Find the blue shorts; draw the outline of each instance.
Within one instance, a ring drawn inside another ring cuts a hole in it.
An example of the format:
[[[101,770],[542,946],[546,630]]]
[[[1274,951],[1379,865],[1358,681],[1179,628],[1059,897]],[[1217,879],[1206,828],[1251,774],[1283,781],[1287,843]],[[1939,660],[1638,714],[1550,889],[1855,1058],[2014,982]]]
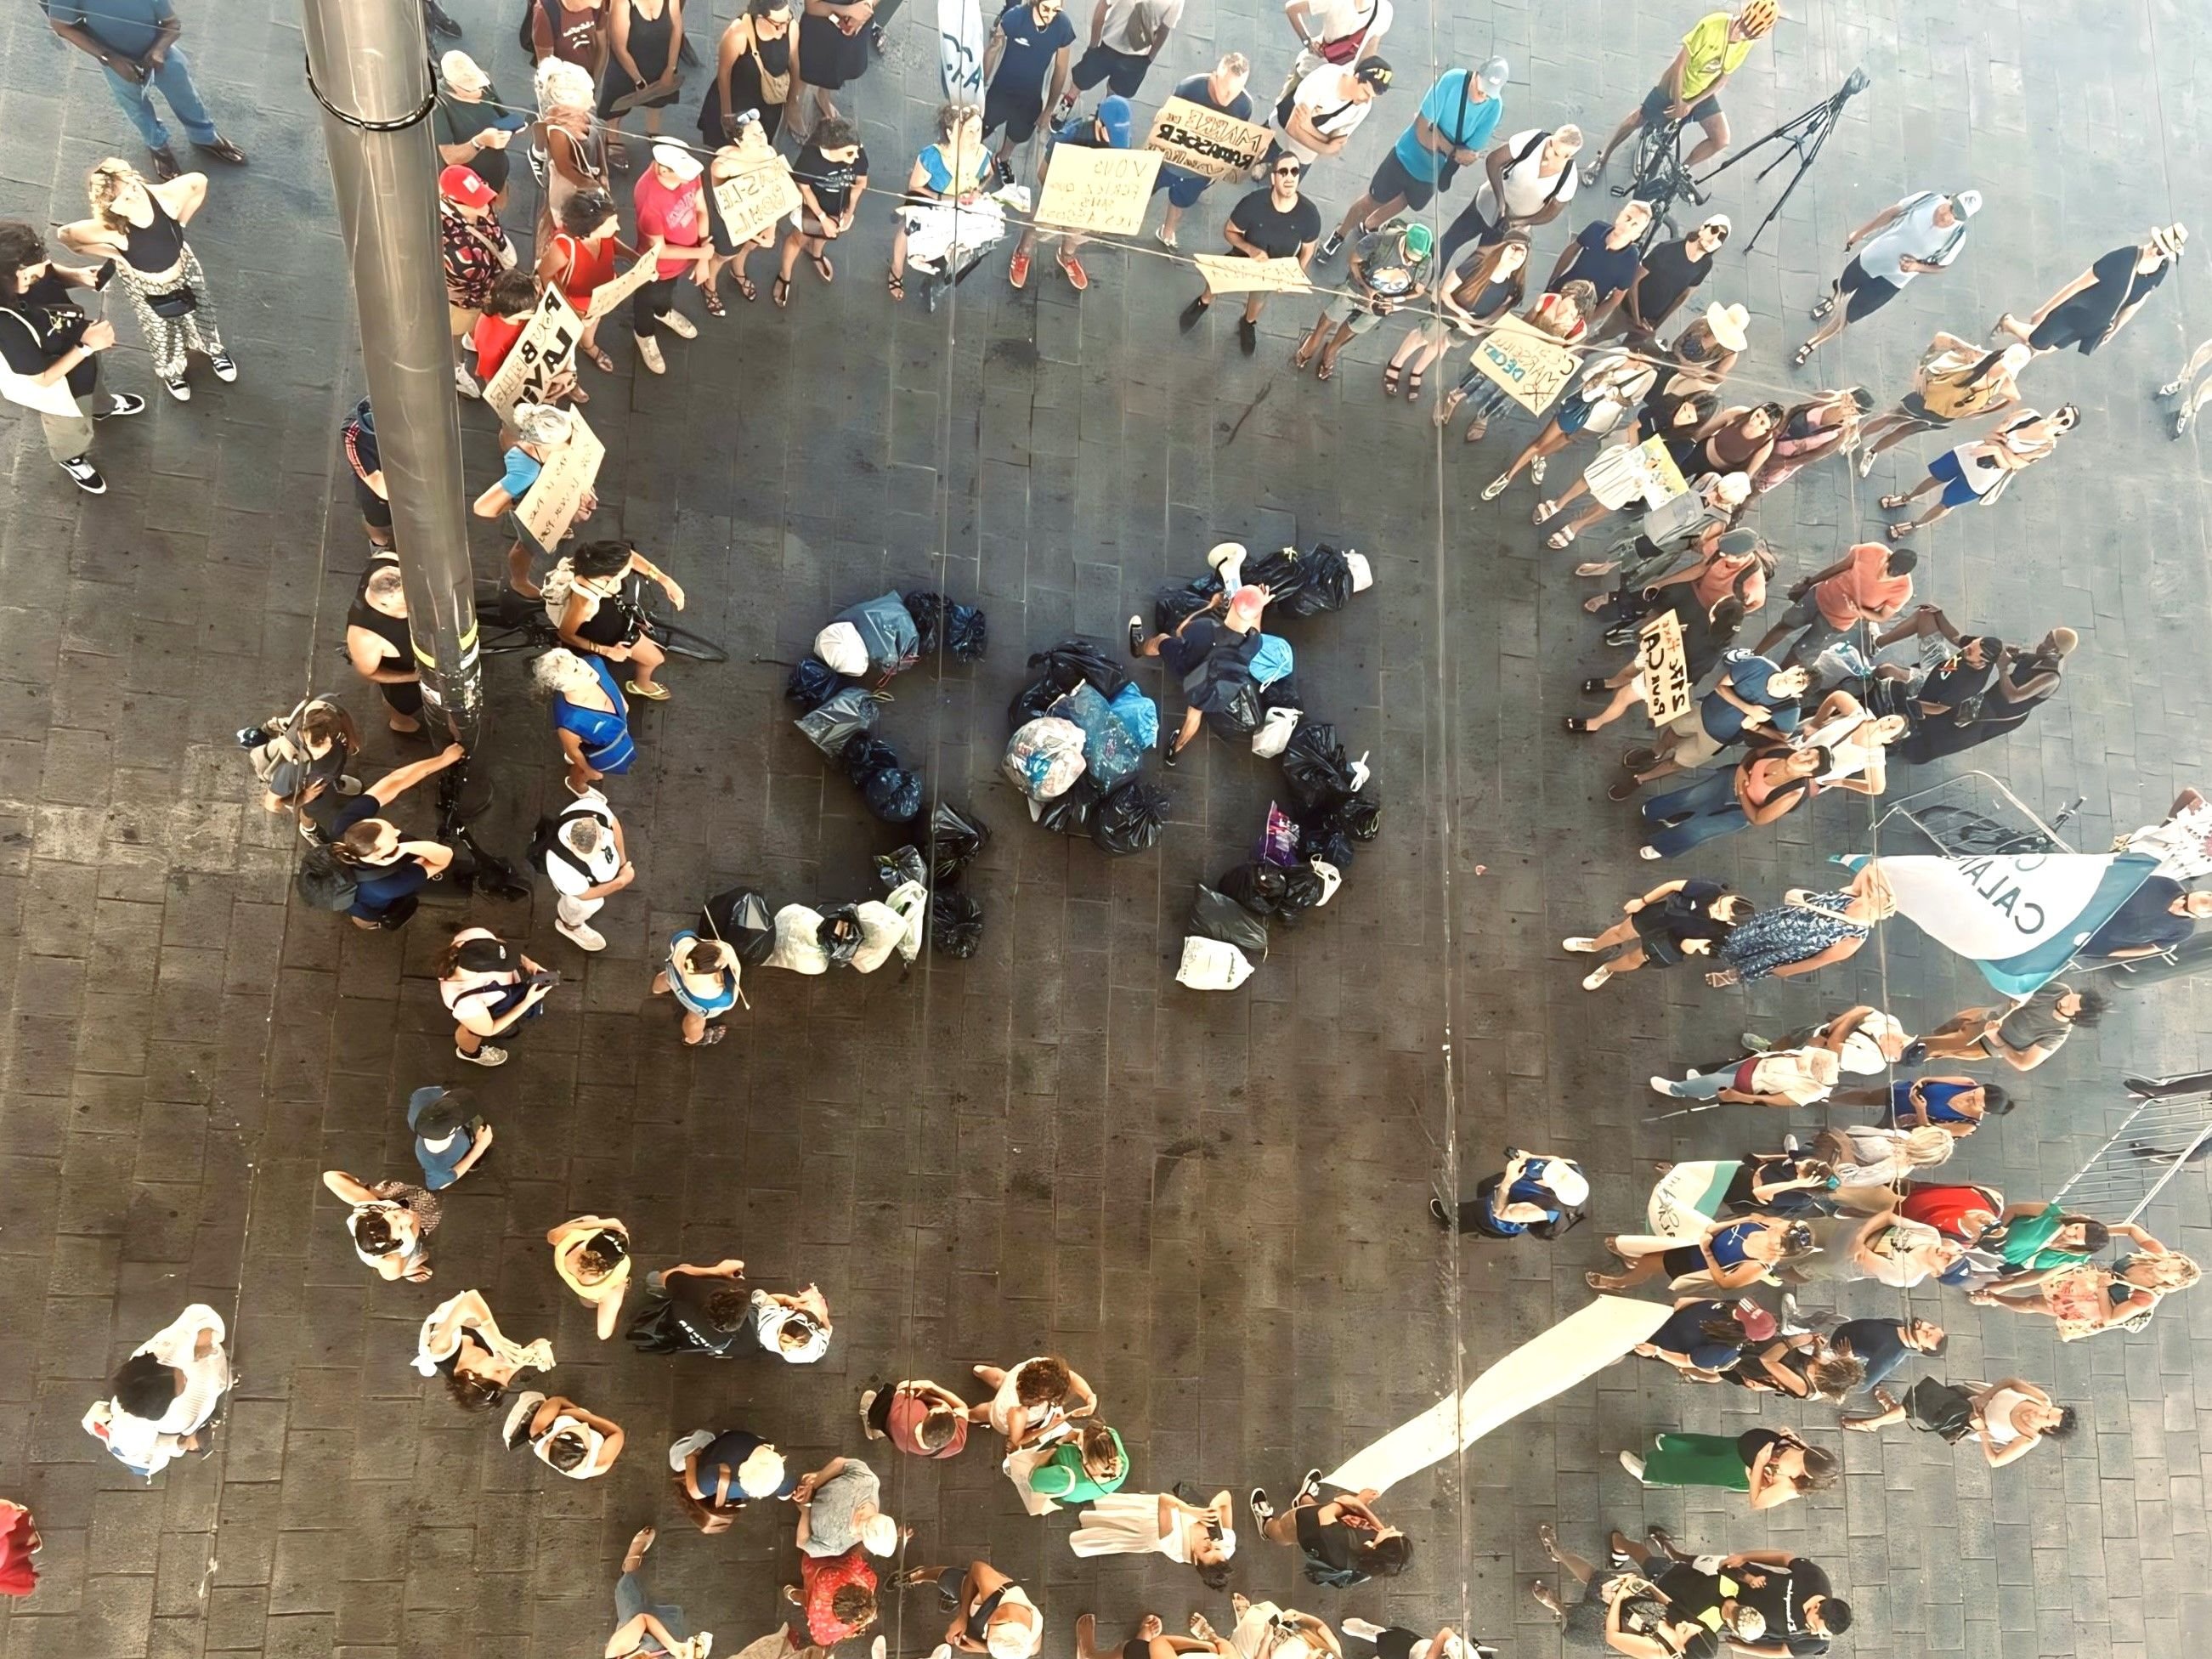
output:
[[[1593,412],[1590,405],[1583,400],[1578,389],[1569,393],[1562,399],[1554,413],[1553,419],[1562,434],[1571,436],[1581,433]]]
[[[1158,171],[1153,188],[1154,194],[1164,189],[1168,191],[1170,203],[1178,209],[1188,210],[1196,203],[1212,182],[1203,175],[1176,167],[1164,165]]]
[[[1982,498],[1966,480],[1954,452],[1946,451],[1936,458],[1929,465],[1929,475],[1946,484],[1941,500],[1942,506],[1954,508],[1978,502]]]

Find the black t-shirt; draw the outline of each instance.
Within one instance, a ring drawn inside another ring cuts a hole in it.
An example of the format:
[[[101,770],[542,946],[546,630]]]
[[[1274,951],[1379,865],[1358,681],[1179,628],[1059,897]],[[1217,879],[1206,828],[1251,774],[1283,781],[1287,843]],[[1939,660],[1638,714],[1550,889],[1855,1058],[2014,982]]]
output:
[[[2150,876],[2094,933],[2081,954],[2094,956],[2108,955],[2116,951],[2172,947],[2190,939],[2197,927],[2191,916],[2172,914],[2170,906],[2187,890],[2180,883],[2165,876]]]
[[[1577,236],[1575,257],[1561,280],[1586,279],[1593,283],[1601,304],[1629,288],[1643,262],[1643,255],[1634,240],[1617,249],[1605,246],[1613,228],[1609,222],[1597,221],[1585,227]],[[1650,282],[1647,278],[1646,293],[1650,293]]]
[[[1243,237],[1272,258],[1295,257],[1307,244],[1319,240],[1322,225],[1318,208],[1303,195],[1287,213],[1274,207],[1270,188],[1263,187],[1248,193],[1235,206],[1228,218]]]
[[[385,808],[368,789],[350,797],[338,793],[336,788],[328,785],[301,809],[326,842],[336,843],[353,825],[383,815]]]
[[[1646,915],[1651,915],[1652,924],[1676,943],[1696,939],[1717,942],[1730,933],[1732,925],[1712,916],[1710,907],[1723,893],[1722,884],[1698,878],[1638,913],[1638,921]]]
[[[436,141],[443,146],[473,145],[476,136],[497,123],[503,112],[497,106],[498,95],[495,88],[487,88],[481,100],[465,101],[441,90],[438,97],[435,116]],[[506,149],[477,147],[465,164],[495,192],[504,190],[509,179],[511,157]]]
[[[1829,1579],[1820,1566],[1803,1558],[1793,1558],[1785,1568],[1747,1566],[1736,1571],[1762,1573],[1765,1582],[1759,1586],[1742,1585],[1737,1598],[1742,1604],[1756,1607],[1766,1620],[1765,1642],[1783,1644],[1795,1656],[1816,1656],[1826,1653],[1830,1639],[1807,1628],[1802,1609],[1807,1599],[1832,1595]]]
[[[733,1290],[741,1298],[744,1293],[741,1280],[684,1273],[665,1279],[662,1288],[670,1303],[672,1313],[695,1349],[716,1356],[726,1355],[745,1344],[748,1335],[744,1315],[741,1314],[738,1328],[726,1331],[718,1328],[708,1308],[715,1297]]]
[[[810,191],[825,215],[837,216],[846,212],[854,185],[868,173],[868,160],[865,147],[860,147],[851,161],[834,161],[826,157],[818,145],[810,138],[793,165],[793,178]]]
[[[1655,245],[1643,258],[1644,275],[1638,294],[1638,312],[1649,323],[1659,319],[1711,275],[1713,261],[1709,258],[1692,260],[1686,254],[1686,240],[1680,239]]]
[[[68,283],[50,266],[20,295],[0,301],[0,356],[15,373],[35,377],[56,362],[81,340],[91,320],[70,299]],[[70,393],[79,397],[91,395],[97,383],[98,365],[96,354],[71,368],[66,379]]]
[[[1323,1524],[1319,1519],[1319,1507],[1311,1504],[1294,1510],[1297,1540],[1302,1551],[1337,1572],[1354,1571],[1354,1550],[1362,1535],[1340,1520]]]

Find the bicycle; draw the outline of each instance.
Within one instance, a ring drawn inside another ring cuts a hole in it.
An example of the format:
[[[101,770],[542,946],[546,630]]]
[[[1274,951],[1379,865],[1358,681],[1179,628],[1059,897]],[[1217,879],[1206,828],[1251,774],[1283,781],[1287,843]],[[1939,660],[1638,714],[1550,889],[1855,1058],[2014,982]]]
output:
[[[1652,208],[1652,220],[1641,245],[1647,249],[1657,240],[1662,229],[1669,235],[1680,234],[1671,211],[1678,201],[1702,207],[1710,198],[1710,192],[1700,188],[1683,160],[1680,144],[1686,118],[1645,124],[1638,135],[1630,177],[1625,184],[1612,188],[1613,196],[1643,200]]]
[[[542,652],[560,647],[562,642],[541,600],[526,598],[501,584],[479,584],[475,597],[479,628],[478,650],[485,656]],[[671,654],[705,663],[724,663],[729,659],[726,648],[705,636],[656,616],[651,609],[647,584],[633,576],[625,584],[626,598],[645,618],[652,636]]]

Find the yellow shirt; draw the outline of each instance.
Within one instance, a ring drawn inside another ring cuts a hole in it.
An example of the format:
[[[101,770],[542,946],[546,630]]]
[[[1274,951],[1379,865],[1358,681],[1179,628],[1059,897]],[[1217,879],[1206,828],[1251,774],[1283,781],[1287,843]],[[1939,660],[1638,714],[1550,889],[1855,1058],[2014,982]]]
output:
[[[1746,59],[1755,43],[1751,40],[1732,40],[1729,37],[1732,19],[1729,13],[1716,12],[1701,18],[1682,40],[1685,61],[1679,95],[1683,102],[1695,103],[1723,76],[1733,72]]]

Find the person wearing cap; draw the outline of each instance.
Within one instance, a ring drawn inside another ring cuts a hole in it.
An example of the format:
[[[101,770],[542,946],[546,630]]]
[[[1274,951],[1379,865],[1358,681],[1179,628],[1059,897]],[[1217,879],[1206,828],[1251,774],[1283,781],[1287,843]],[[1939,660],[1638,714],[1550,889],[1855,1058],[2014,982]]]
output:
[[[526,125],[526,117],[502,108],[503,101],[489,75],[465,52],[457,49],[447,52],[440,60],[440,81],[432,131],[442,166],[464,166],[476,172],[494,191],[495,210],[505,207],[512,164],[507,149],[514,134]]]
[[[1320,209],[1301,195],[1297,185],[1304,167],[1296,158],[1285,154],[1270,164],[1268,185],[1249,193],[1232,210],[1224,227],[1224,236],[1231,252],[1251,258],[1295,258],[1303,268],[1310,267],[1321,233]],[[1257,352],[1256,322],[1269,296],[1266,290],[1255,290],[1245,295],[1238,327],[1239,348],[1246,356]],[[1187,332],[1206,316],[1213,301],[1211,289],[1202,290],[1182,312],[1178,325]]]
[[[1927,477],[1910,492],[1884,495],[1878,503],[1884,512],[1899,513],[1923,496],[1940,492],[1935,503],[1915,517],[1890,523],[1886,532],[1893,543],[1941,520],[1959,506],[1993,503],[2018,474],[2055,453],[2058,439],[2078,424],[2079,408],[2066,403],[2047,416],[2034,410],[2022,410],[1986,434],[1941,453],[1929,465]]]
[[[1455,1214],[1438,1197],[1430,1200],[1430,1214],[1440,1225],[1455,1225],[1458,1233],[1510,1239],[1531,1233],[1547,1239],[1563,1231],[1570,1212],[1579,1212],[1589,1201],[1590,1187],[1580,1165],[1568,1158],[1530,1154],[1509,1147],[1505,1169],[1479,1182],[1473,1197],[1458,1201]]]
[[[997,148],[997,159],[1004,165],[1018,145],[1027,143],[1035,134],[1047,107],[1058,106],[1068,85],[1069,56],[1075,37],[1075,27],[1064,11],[1063,0],[1029,0],[1007,6],[993,28],[981,69],[985,82],[984,132],[987,137],[1003,128],[1005,136]]]
[[[458,1182],[477,1164],[491,1147],[495,1137],[492,1127],[477,1109],[473,1093],[464,1087],[430,1085],[411,1091],[405,1111],[414,1152],[422,1175],[422,1188],[434,1194]]]
[[[1614,313],[1600,332],[1601,338],[1625,335],[1632,345],[1647,345],[1691,293],[1711,274],[1715,255],[1729,239],[1733,227],[1726,214],[1711,214],[1685,237],[1656,244],[1644,253],[1640,269]]]
[[[1211,71],[1188,76],[1174,87],[1172,96],[1241,121],[1250,121],[1254,107],[1248,88],[1251,63],[1242,52],[1224,52]],[[1154,194],[1166,191],[1169,204],[1162,222],[1153,234],[1161,246],[1172,249],[1177,246],[1177,230],[1182,214],[1195,204],[1212,182],[1207,176],[1164,163],[1155,176]]]
[[[1331,380],[1340,349],[1352,339],[1373,330],[1399,306],[1418,301],[1427,291],[1425,276],[1434,248],[1434,234],[1425,223],[1393,220],[1374,231],[1363,233],[1353,248],[1347,268],[1346,290],[1331,298],[1291,359],[1292,368],[1302,371],[1318,352],[1317,380]]]
[[[1979,191],[1964,191],[1948,195],[1923,191],[1897,202],[1855,230],[1844,246],[1847,253],[1866,243],[1832,285],[1831,293],[1812,309],[1811,316],[1822,325],[1796,352],[1792,363],[1802,367],[1816,349],[1887,303],[1917,275],[1938,273],[1952,265],[1965,245],[1969,221],[1983,204]]]
[[[497,194],[477,171],[459,164],[445,167],[440,176],[440,238],[452,333],[457,344],[472,332],[497,276],[515,266],[519,257],[494,213]],[[456,387],[464,397],[481,396],[480,387],[458,360],[455,365]]]
[[[1273,123],[1276,136],[1261,165],[1263,170],[1279,154],[1289,153],[1310,167],[1319,160],[1339,154],[1371,112],[1375,97],[1391,84],[1395,71],[1380,56],[1363,58],[1352,69],[1328,62],[1303,77],[1274,106]]]
[[[1072,83],[1057,107],[1055,119],[1064,119],[1071,112],[1077,96],[1104,81],[1111,93],[1125,99],[1133,98],[1183,14],[1186,0],[1097,0],[1091,21],[1088,49],[1073,68]]]
[[[710,210],[701,182],[703,164],[687,148],[666,142],[653,146],[650,166],[639,175],[633,191],[641,257],[657,254],[654,278],[638,289],[631,305],[631,325],[640,362],[653,374],[665,374],[665,365],[657,333],[661,329],[686,340],[696,337],[696,326],[675,307],[677,282],[689,273],[703,287],[702,263],[715,258],[706,217]]]
[[[1723,152],[1732,137],[1719,95],[1759,40],[1771,32],[1779,16],[1776,0],[1747,0],[1735,17],[1718,10],[1702,16],[1685,36],[1670,65],[1637,109],[1623,119],[1583,178],[1585,183],[1595,186],[1614,151],[1641,129],[1693,121],[1700,125],[1705,137],[1683,161],[1692,171]]]
[[[1267,589],[1248,585],[1216,596],[1202,609],[1188,617],[1171,634],[1146,636],[1141,616],[1130,618],[1128,635],[1131,655],[1140,658],[1160,658],[1182,680],[1188,702],[1180,731],[1164,750],[1163,764],[1172,769],[1198,732],[1206,714],[1228,708],[1243,687],[1253,684],[1252,663],[1260,646],[1259,623],[1269,597]],[[1209,565],[1234,557],[1240,563],[1244,550],[1236,544],[1223,544],[1209,554]]]
[[[2018,340],[1994,350],[1939,330],[1915,367],[1912,387],[1894,407],[1868,418],[1862,429],[1858,465],[1859,477],[1869,477],[1876,457],[1911,436],[1946,427],[1957,420],[1998,411],[2018,404],[2021,395],[2017,377],[2036,356],[2034,347]]]
[[[2180,258],[2189,234],[2183,225],[2154,226],[2142,243],[2112,250],[2051,296],[2023,321],[2008,312],[2000,316],[1996,331],[2029,343],[2038,355],[2073,347],[2085,356],[2093,354],[2124,328]]]
[[[1038,172],[1040,194],[1055,147],[1063,143],[1077,147],[1128,149],[1133,139],[1133,111],[1127,97],[1116,92],[1102,99],[1094,114],[1090,118],[1072,117],[1054,131],[1044,147]],[[1087,239],[1074,230],[1057,232],[1060,240],[1055,262],[1073,289],[1081,293],[1090,286],[1087,273],[1076,255]],[[1024,230],[1009,264],[1009,281],[1016,290],[1024,289],[1040,228],[1033,217]]]
[[[157,178],[165,183],[181,173],[167,127],[154,108],[153,94],[158,90],[185,128],[196,152],[233,165],[246,163],[246,155],[218,131],[204,105],[183,52],[174,46],[183,30],[171,0],[40,0],[53,33],[100,64],[111,93],[152,154]]]
[[[1442,237],[1443,257],[1447,259],[1468,242],[1488,243],[1515,229],[1530,233],[1557,218],[1574,196],[1579,181],[1573,161],[1585,143],[1581,128],[1568,123],[1553,130],[1529,129],[1510,136],[1491,149],[1483,161],[1485,175],[1473,200],[1452,220]]]
[[[1322,259],[1333,258],[1353,232],[1366,233],[1407,208],[1418,212],[1449,186],[1461,168],[1478,164],[1502,114],[1502,93],[1510,72],[1505,60],[1492,57],[1477,68],[1455,68],[1444,73],[1424,98],[1413,124],[1403,131],[1371,177],[1364,193],[1353,204],[1319,250]]]

